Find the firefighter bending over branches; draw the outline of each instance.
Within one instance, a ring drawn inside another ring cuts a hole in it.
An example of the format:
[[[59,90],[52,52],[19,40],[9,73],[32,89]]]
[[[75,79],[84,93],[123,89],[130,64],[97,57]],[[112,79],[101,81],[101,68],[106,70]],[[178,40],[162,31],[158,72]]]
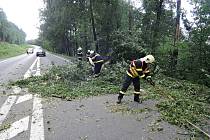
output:
[[[133,60],[130,65],[126,75],[124,81],[122,85],[122,88],[119,94],[117,103],[120,104],[123,97],[128,88],[131,83],[132,82],[133,82],[134,90],[135,90],[134,95],[134,101],[140,103],[142,102],[139,97],[140,93],[140,78],[142,78],[146,80],[152,85],[154,86],[155,84],[152,80],[150,75],[148,74],[150,73],[149,69],[148,64],[152,64],[155,60],[156,59],[152,56],[154,55],[148,55],[144,57],[136,60]]]
[[[92,66],[92,70],[94,75],[94,77],[98,77],[100,74],[102,67],[104,63],[104,61],[103,57],[94,51],[90,51],[90,56],[88,58],[89,62]]]

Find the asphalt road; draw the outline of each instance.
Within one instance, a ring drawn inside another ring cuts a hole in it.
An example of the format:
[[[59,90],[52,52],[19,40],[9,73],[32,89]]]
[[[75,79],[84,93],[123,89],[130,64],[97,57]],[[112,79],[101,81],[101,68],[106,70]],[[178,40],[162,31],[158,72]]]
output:
[[[36,51],[32,54],[25,54],[15,57],[10,58],[3,60],[0,61],[0,84],[6,83],[10,81],[15,81],[19,79],[23,79],[26,72],[30,69],[31,65],[35,62],[37,58],[35,54],[35,52],[40,48],[37,46],[32,46],[36,49],[33,50]],[[67,65],[72,63],[70,61],[66,59],[48,52],[46,53],[46,57],[39,57],[40,61],[40,69],[41,73],[39,74],[42,74],[48,70],[52,65],[52,64],[59,65]],[[35,73],[37,69],[35,65],[32,69],[32,76],[34,72]]]
[[[4,140],[8,139],[13,140],[160,140],[183,139],[188,138],[185,131],[175,126],[173,126],[164,121],[160,121],[160,116],[155,105],[155,101],[150,100],[146,101],[141,104],[134,103],[132,100],[133,96],[126,96],[124,103],[128,108],[143,109],[149,108],[150,111],[146,111],[138,114],[120,113],[121,112],[114,113],[112,112],[113,108],[121,108],[121,106],[115,104],[117,95],[112,95],[96,97],[92,97],[87,99],[77,100],[69,102],[54,98],[41,98],[28,92],[27,89],[23,89],[15,87],[8,89],[3,85],[0,88],[0,130],[3,129],[0,133],[0,140]],[[58,65],[71,65],[72,63],[68,60],[47,52],[46,57],[36,57],[35,54],[26,54],[0,61],[0,78],[1,84],[4,84],[10,81],[27,78],[32,75],[41,75],[47,71],[53,64]]]
[[[40,76],[44,74],[52,65],[71,65],[72,63],[68,60],[62,57],[53,54],[48,52],[46,53],[46,57],[36,57],[36,52],[41,48],[38,46],[31,46],[34,47],[34,54],[25,54],[3,60],[0,60],[0,107],[1,105],[0,112],[0,130],[3,129],[0,133],[0,140],[8,139],[23,140],[28,140],[26,139],[35,140],[45,140],[44,129],[44,120],[42,99],[39,97],[30,93],[26,90],[22,89],[18,87],[13,87],[10,89],[6,88],[6,84],[11,81],[15,81],[21,79],[25,79],[31,76]]]

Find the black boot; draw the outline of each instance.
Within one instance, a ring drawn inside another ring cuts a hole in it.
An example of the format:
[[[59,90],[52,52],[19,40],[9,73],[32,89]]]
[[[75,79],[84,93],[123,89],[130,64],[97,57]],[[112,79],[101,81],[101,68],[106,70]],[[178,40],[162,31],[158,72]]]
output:
[[[122,99],[123,99],[124,94],[120,93],[119,94],[117,104],[120,104]]]
[[[134,101],[140,103],[142,102],[139,97],[139,94],[134,94]]]

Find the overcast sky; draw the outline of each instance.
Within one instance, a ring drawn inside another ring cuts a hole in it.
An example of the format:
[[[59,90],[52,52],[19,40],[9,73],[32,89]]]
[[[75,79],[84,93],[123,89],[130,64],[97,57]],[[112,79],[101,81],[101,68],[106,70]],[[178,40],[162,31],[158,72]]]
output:
[[[3,9],[7,16],[7,19],[15,24],[24,31],[27,35],[26,40],[35,39],[38,37],[39,29],[38,29],[40,24],[39,19],[39,9],[43,7],[43,0],[0,0],[0,7],[3,8]],[[190,12],[189,7],[190,7],[186,0],[182,0],[182,8],[188,9],[188,13]],[[140,4],[141,3],[137,2],[142,0],[131,0],[135,2],[135,6],[140,6]]]

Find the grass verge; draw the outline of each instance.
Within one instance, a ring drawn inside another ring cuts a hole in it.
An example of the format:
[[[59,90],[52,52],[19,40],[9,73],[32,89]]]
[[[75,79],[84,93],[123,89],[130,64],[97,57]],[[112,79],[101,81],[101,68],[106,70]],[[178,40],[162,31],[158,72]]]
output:
[[[25,53],[27,48],[28,48],[30,47],[26,45],[22,45],[10,44],[4,42],[0,42],[0,59],[8,58],[11,57],[19,55]]]

